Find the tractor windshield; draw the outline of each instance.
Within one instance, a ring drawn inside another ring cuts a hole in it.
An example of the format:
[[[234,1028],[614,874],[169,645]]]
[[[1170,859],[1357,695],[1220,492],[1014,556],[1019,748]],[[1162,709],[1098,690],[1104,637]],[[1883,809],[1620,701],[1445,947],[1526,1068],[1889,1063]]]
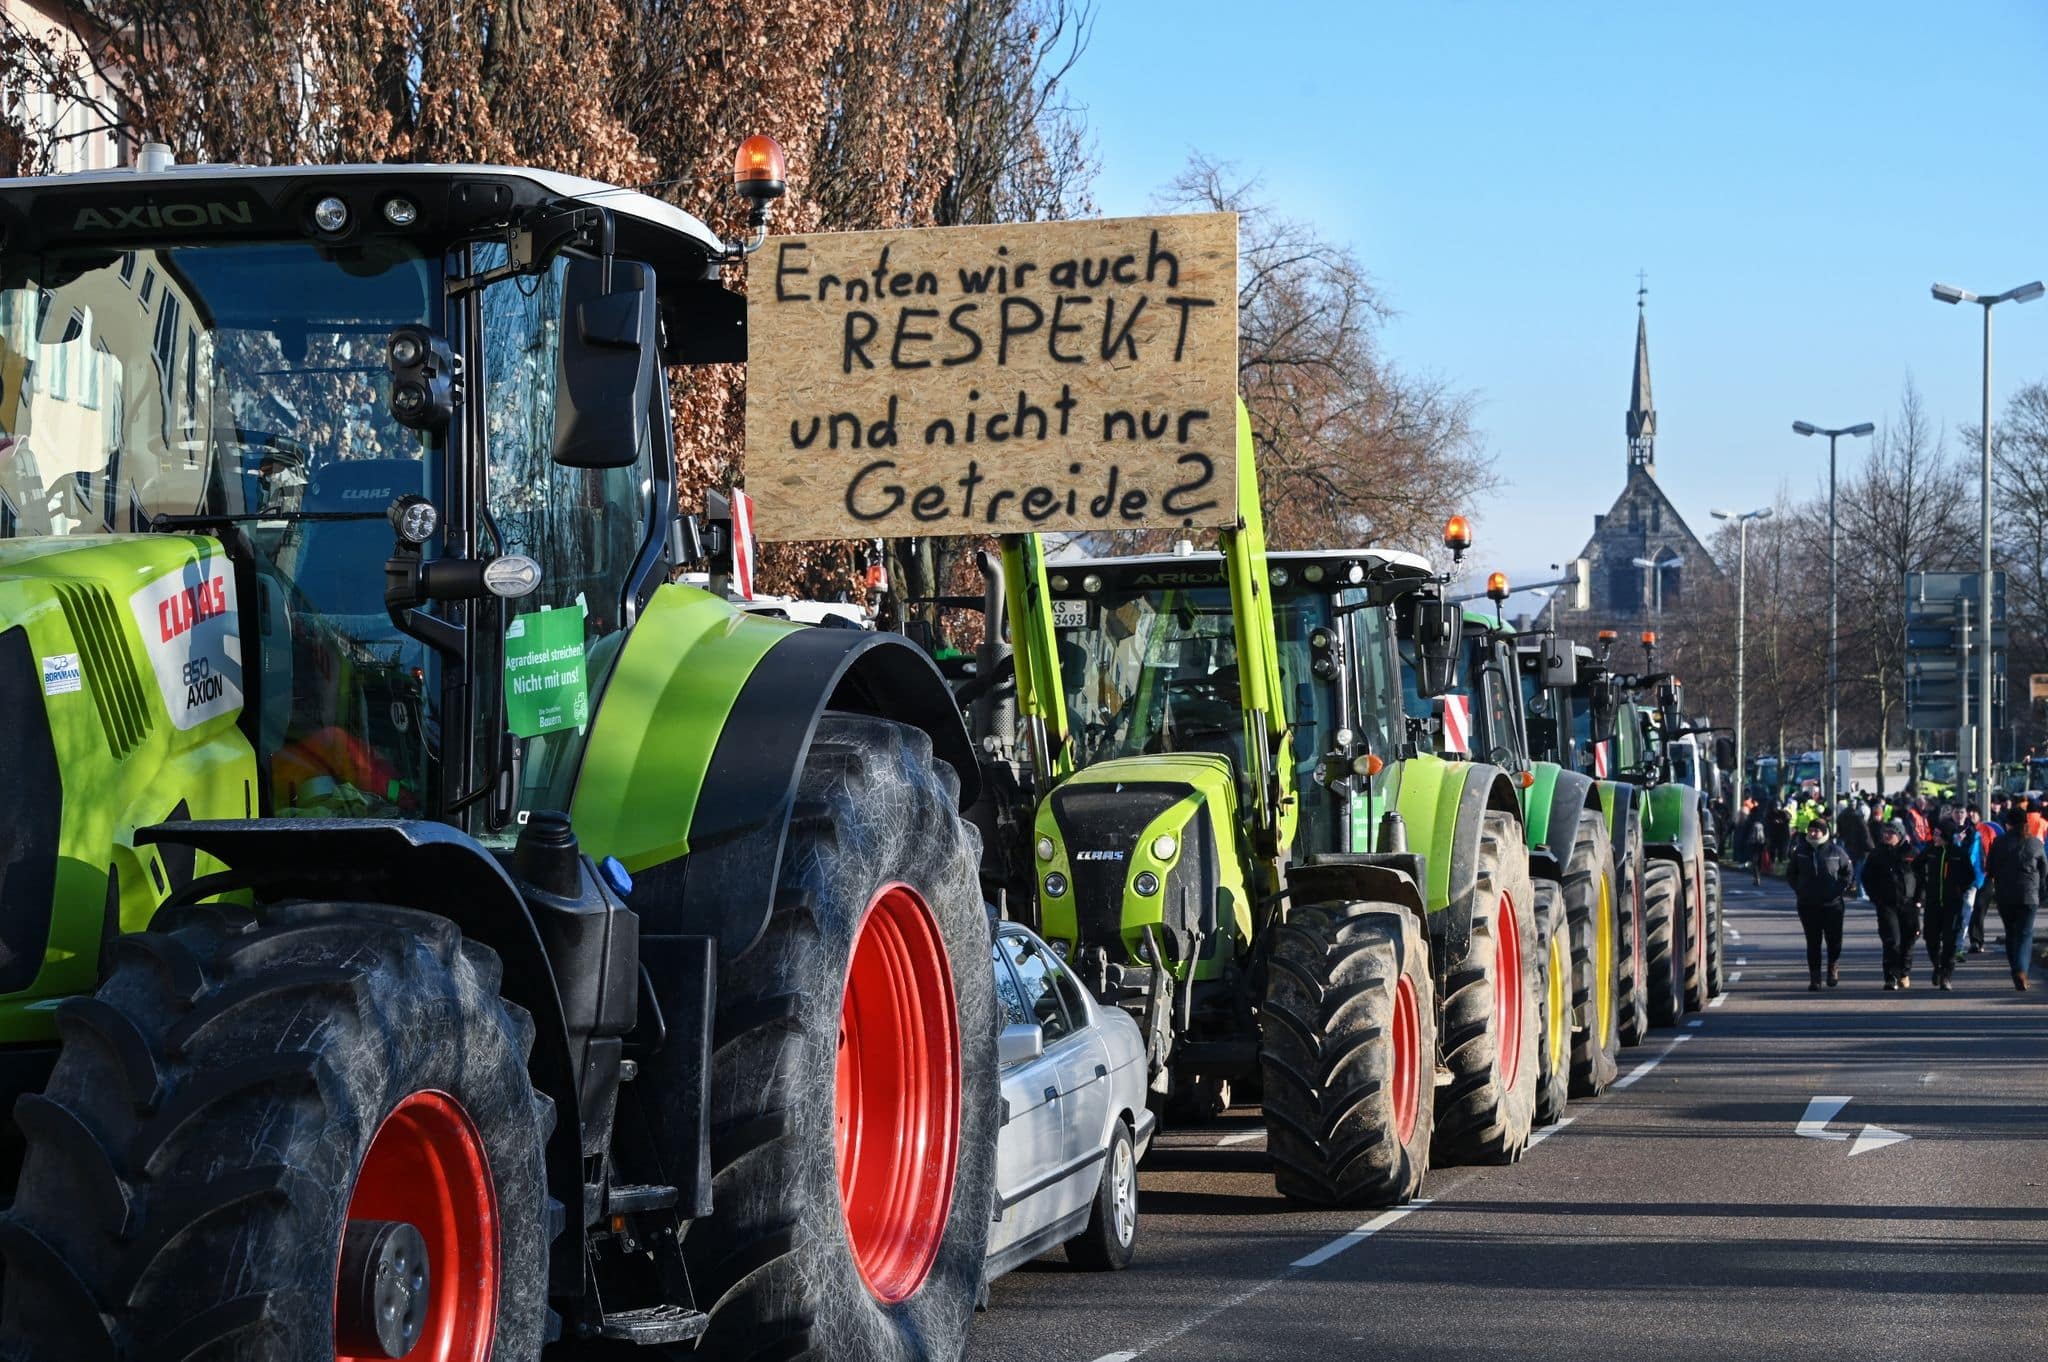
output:
[[[123,533],[163,528],[247,538],[255,559],[238,593],[262,640],[245,653],[258,744],[276,812],[390,817],[419,807],[437,729],[435,661],[393,627],[383,605],[383,564],[393,542],[384,512],[404,492],[436,498],[440,461],[433,441],[390,417],[385,340],[397,326],[439,321],[440,267],[399,240],[379,239],[348,247],[298,241],[179,246],[5,261],[0,299],[0,539]]]
[[[1227,587],[1104,592],[1055,604],[1062,673],[1083,764],[1144,753],[1205,750],[1241,759],[1243,738],[1234,624]]]

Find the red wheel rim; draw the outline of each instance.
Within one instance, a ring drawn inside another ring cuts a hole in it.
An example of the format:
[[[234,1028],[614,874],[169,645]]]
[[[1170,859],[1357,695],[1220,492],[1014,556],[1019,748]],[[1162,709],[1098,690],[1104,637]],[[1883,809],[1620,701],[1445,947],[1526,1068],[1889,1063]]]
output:
[[[957,1014],[949,959],[932,912],[922,897],[905,884],[882,888],[870,906],[854,943],[842,1003],[835,1083],[835,1138],[842,1207],[856,1265],[870,1293],[883,1302],[903,1301],[922,1285],[936,1256],[949,1212],[960,1132],[961,1087]]]
[[[460,1102],[442,1091],[421,1091],[406,1098],[384,1119],[358,1172],[348,1211],[349,1220],[399,1220],[415,1226],[427,1246],[430,1275],[426,1319],[406,1362],[487,1362],[492,1350],[500,1282],[500,1223],[494,1185],[481,1137]],[[371,1362],[351,1354],[338,1354],[335,1362]]]
[[[1393,1111],[1398,1140],[1403,1146],[1412,1138],[1418,1117],[1421,1067],[1419,1013],[1415,988],[1410,979],[1404,974],[1397,982],[1392,1030],[1394,1050],[1393,1065]]]
[[[1633,891],[1633,954],[1635,970],[1634,977],[1638,989],[1647,989],[1644,905],[1642,877],[1639,869],[1632,877]]]
[[[1518,1075],[1522,1049],[1524,1012],[1522,954],[1515,908],[1510,895],[1502,892],[1498,903],[1494,985],[1501,1049],[1500,1067],[1504,1086],[1512,1088]]]

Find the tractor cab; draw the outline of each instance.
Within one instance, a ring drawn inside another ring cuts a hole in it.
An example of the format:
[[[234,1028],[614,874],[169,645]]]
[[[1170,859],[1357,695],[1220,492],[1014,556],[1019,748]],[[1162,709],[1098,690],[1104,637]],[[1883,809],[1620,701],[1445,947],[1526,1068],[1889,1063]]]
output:
[[[1410,717],[1431,721],[1436,751],[1445,757],[1477,759],[1511,772],[1526,771],[1530,765],[1529,740],[1523,725],[1522,681],[1512,632],[1484,612],[1466,609],[1459,616],[1456,651],[1447,686],[1439,690],[1426,685],[1413,636],[1404,638],[1402,645],[1404,704]]]

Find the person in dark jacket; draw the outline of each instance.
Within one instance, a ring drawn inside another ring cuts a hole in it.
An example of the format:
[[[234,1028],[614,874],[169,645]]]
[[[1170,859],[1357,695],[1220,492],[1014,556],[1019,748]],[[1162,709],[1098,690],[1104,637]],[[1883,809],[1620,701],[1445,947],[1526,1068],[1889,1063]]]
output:
[[[2024,991],[2030,986],[2028,977],[2037,909],[2048,886],[2048,850],[2017,821],[1992,844],[1991,877],[1995,887],[1997,907],[2004,927],[2006,953],[2016,989]]]
[[[1889,991],[1910,988],[1911,948],[1918,934],[1913,858],[1903,824],[1895,821],[1881,825],[1878,841],[1863,869],[1863,888],[1874,907],[1883,950],[1884,988]]]
[[[1933,967],[1935,988],[1950,991],[1950,977],[1957,963],[1956,944],[1961,928],[1966,896],[1974,892],[1979,874],[1978,840],[1974,831],[1962,823],[1946,818],[1940,821],[1938,837],[1922,851],[1915,865],[1916,897],[1922,909],[1922,928]]]
[[[1837,840],[1851,860],[1856,884],[1861,886],[1865,863],[1873,848],[1870,830],[1861,805],[1856,800],[1850,800],[1837,816]],[[1851,897],[1857,892],[1852,888]]]
[[[1819,991],[1823,985],[1822,948],[1826,949],[1826,983],[1829,988],[1838,985],[1845,898],[1854,888],[1854,868],[1848,855],[1831,836],[1829,819],[1821,818],[1809,824],[1789,863],[1788,878],[1795,892],[1798,913],[1806,936],[1811,991]]]

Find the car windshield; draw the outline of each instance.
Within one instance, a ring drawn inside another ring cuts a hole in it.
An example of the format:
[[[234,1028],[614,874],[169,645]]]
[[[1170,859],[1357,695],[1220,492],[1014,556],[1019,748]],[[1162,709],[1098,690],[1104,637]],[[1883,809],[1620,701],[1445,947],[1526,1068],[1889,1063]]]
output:
[[[1931,781],[1946,784],[1955,783],[1958,771],[1958,759],[1953,756],[1930,756],[1923,759],[1923,777]],[[1802,763],[1800,768],[1803,774],[1806,766]]]
[[[1055,603],[1061,672],[1083,764],[1149,752],[1208,751],[1236,757],[1242,742],[1235,635],[1228,589],[1219,586],[1100,593]]]
[[[383,604],[383,564],[393,545],[385,509],[405,492],[436,498],[437,445],[389,416],[386,340],[397,326],[433,324],[439,317],[439,266],[397,240],[338,247],[301,241],[160,247],[5,262],[0,300],[0,541],[164,529],[161,517],[207,517],[167,527],[223,534],[231,518],[253,547],[253,601],[240,603],[265,640],[247,655],[259,742],[275,812],[391,817],[419,809],[438,737],[436,659],[394,628]]]

